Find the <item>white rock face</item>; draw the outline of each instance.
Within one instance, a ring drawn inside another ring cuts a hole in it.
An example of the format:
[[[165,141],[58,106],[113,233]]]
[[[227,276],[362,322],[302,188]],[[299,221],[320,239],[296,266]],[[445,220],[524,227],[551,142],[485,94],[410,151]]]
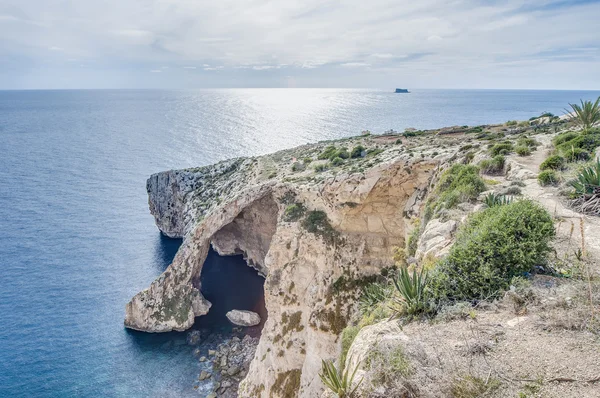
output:
[[[453,242],[453,235],[457,228],[458,224],[455,220],[450,220],[443,222],[439,219],[433,219],[426,225],[425,229],[420,238],[415,257],[418,259],[422,259],[430,255],[439,258],[445,256],[448,252]]]
[[[242,310],[233,310],[226,313],[226,317],[228,318],[230,322],[236,325],[241,326],[248,327],[258,325],[261,321],[260,315],[252,311]]]

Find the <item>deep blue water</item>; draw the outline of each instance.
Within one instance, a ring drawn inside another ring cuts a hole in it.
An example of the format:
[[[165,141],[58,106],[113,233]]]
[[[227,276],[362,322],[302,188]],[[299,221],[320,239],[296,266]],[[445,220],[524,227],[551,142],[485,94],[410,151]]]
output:
[[[168,266],[179,243],[161,237],[148,210],[144,181],[152,173],[167,169],[204,165],[230,157],[265,153],[308,142],[359,134],[361,130],[382,131],[498,122],[527,118],[545,111],[561,114],[568,102],[596,98],[600,92],[538,91],[459,91],[416,90],[410,94],[394,94],[382,91],[348,90],[322,90],[252,89],[244,90],[167,91],[0,91],[0,324],[0,396],[83,397],[138,397],[199,396],[191,387],[200,367],[182,333],[155,335],[127,331],[123,327],[124,305]]]

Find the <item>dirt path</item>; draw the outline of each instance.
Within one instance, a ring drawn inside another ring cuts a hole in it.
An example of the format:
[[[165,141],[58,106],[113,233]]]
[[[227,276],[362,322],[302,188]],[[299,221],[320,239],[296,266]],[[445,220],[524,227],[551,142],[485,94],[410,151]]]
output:
[[[514,155],[508,156],[507,160],[511,166],[511,170],[507,177],[508,180],[514,180],[514,176],[519,175],[525,184],[522,188],[523,195],[540,203],[558,220],[557,227],[557,241],[570,256],[573,252],[582,247],[582,239],[581,226],[583,226],[584,247],[589,258],[595,266],[595,271],[600,273],[600,218],[596,217],[583,215],[568,208],[564,199],[559,193],[559,188],[553,187],[541,187],[536,179],[539,171],[539,166],[547,156],[552,147],[551,143],[552,135],[541,135],[535,137],[541,144],[531,156],[521,157]]]

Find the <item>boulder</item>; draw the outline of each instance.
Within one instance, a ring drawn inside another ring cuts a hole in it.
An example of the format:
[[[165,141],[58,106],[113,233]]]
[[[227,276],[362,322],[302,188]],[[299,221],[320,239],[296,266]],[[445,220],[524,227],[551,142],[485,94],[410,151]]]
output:
[[[259,324],[261,320],[260,316],[256,313],[251,311],[241,310],[233,310],[226,313],[226,316],[229,320],[232,323],[239,326],[246,326],[244,327],[254,326]]]

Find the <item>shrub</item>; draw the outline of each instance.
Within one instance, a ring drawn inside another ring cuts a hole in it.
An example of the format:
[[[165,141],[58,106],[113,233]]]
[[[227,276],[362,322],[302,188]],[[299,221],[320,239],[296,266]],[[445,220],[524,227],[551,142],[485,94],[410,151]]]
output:
[[[368,150],[367,149],[366,155],[370,157],[373,156],[375,156],[383,152],[384,150],[380,148],[372,148]]]
[[[504,142],[504,143],[495,144],[489,148],[489,151],[492,156],[503,155],[509,154],[509,153],[513,151],[513,144],[508,142]]]
[[[427,301],[425,293],[425,290],[428,280],[426,271],[422,270],[418,272],[415,268],[411,276],[406,267],[400,267],[399,273],[397,278],[392,279],[396,290],[400,297],[395,299],[394,301],[401,306],[398,312],[404,312],[410,315],[416,315],[425,312],[427,308]]]
[[[506,125],[509,126],[515,126],[519,123],[515,120],[510,120],[506,122]]]
[[[562,136],[555,137],[554,143],[556,148],[561,154],[566,155],[575,148],[579,148],[587,151],[593,153],[596,148],[600,146],[600,131],[596,130],[591,130],[586,134],[575,134],[575,137],[564,141],[558,140],[558,144],[556,139]],[[573,137],[570,134],[569,137]],[[570,133],[564,134],[566,135]]]
[[[558,135],[553,139],[553,143],[556,147],[557,146],[565,142],[573,140],[573,139],[578,137],[581,134],[574,132],[566,132]]]
[[[322,368],[319,376],[324,385],[340,398],[350,398],[357,397],[356,392],[362,382],[362,378],[352,389],[352,386],[356,372],[360,364],[359,363],[350,375],[349,368],[342,371],[338,370],[333,362],[322,360]],[[345,367],[341,363],[340,368]]]
[[[303,204],[299,203],[295,203],[286,207],[284,215],[284,220],[290,222],[296,221],[300,219],[304,214],[306,209],[305,208]]]
[[[344,367],[345,365],[347,354],[354,340],[358,334],[360,328],[356,326],[347,326],[342,332],[342,339],[340,359],[340,367]]]
[[[319,160],[329,159],[337,150],[335,146],[333,145],[328,145],[324,150],[318,157]]]
[[[452,208],[459,203],[476,199],[479,194],[485,190],[485,183],[479,175],[479,168],[472,165],[454,164],[443,173],[433,195],[437,199],[429,203],[431,210],[437,210],[441,208]]]
[[[479,164],[482,172],[486,174],[503,174],[505,165],[505,157],[502,155],[497,155],[490,159],[486,159],[482,160]]]
[[[583,149],[579,148],[575,148],[573,147],[572,149],[562,154],[564,155],[567,162],[587,161],[591,159],[591,154],[587,151]]]
[[[305,164],[309,164],[311,163],[313,159],[310,157],[306,157],[303,159],[303,163]]]
[[[317,172],[322,172],[326,170],[327,169],[326,165],[322,164],[318,164],[314,166],[314,170]]]
[[[334,243],[338,236],[338,232],[332,227],[325,212],[318,210],[314,210],[309,212],[307,216],[303,221],[302,225],[307,231],[315,234],[321,237],[328,243]]]
[[[356,145],[352,150],[350,156],[352,158],[357,158],[362,157],[362,153],[366,150],[365,149],[362,145]]]
[[[529,200],[519,200],[506,205],[492,207],[471,215],[460,231],[456,241],[445,260],[441,262],[432,275],[430,286],[432,296],[439,301],[475,301],[498,297],[499,293],[507,289],[513,277],[522,275],[541,262],[550,249],[548,243],[554,235],[554,227],[551,215],[540,206]]]
[[[390,286],[386,283],[374,282],[362,288],[364,289],[359,299],[359,305],[361,312],[365,313],[369,311],[378,304],[384,301],[389,298],[390,294]]]
[[[331,164],[334,166],[338,166],[342,164],[344,162],[342,158],[338,156],[336,156],[331,160]]]
[[[600,189],[600,160],[597,160],[595,164],[585,168],[577,175],[577,179],[571,182],[570,184],[575,190],[578,195],[592,194]]]
[[[540,165],[540,170],[560,170],[564,168],[565,160],[564,158],[558,155],[553,155],[544,160]]]
[[[529,146],[520,146],[522,145],[515,147],[515,152],[520,156],[527,156],[531,155],[531,150]]]
[[[540,172],[538,176],[538,181],[541,186],[555,185],[558,184],[559,180],[558,174],[553,170],[547,170]]]
[[[535,139],[526,137],[522,137],[517,140],[517,145],[520,146],[524,146],[534,148],[538,146],[540,144]]]
[[[331,159],[337,157],[341,158],[342,159],[348,159],[350,156],[346,148],[341,148],[334,154],[329,158]]]

